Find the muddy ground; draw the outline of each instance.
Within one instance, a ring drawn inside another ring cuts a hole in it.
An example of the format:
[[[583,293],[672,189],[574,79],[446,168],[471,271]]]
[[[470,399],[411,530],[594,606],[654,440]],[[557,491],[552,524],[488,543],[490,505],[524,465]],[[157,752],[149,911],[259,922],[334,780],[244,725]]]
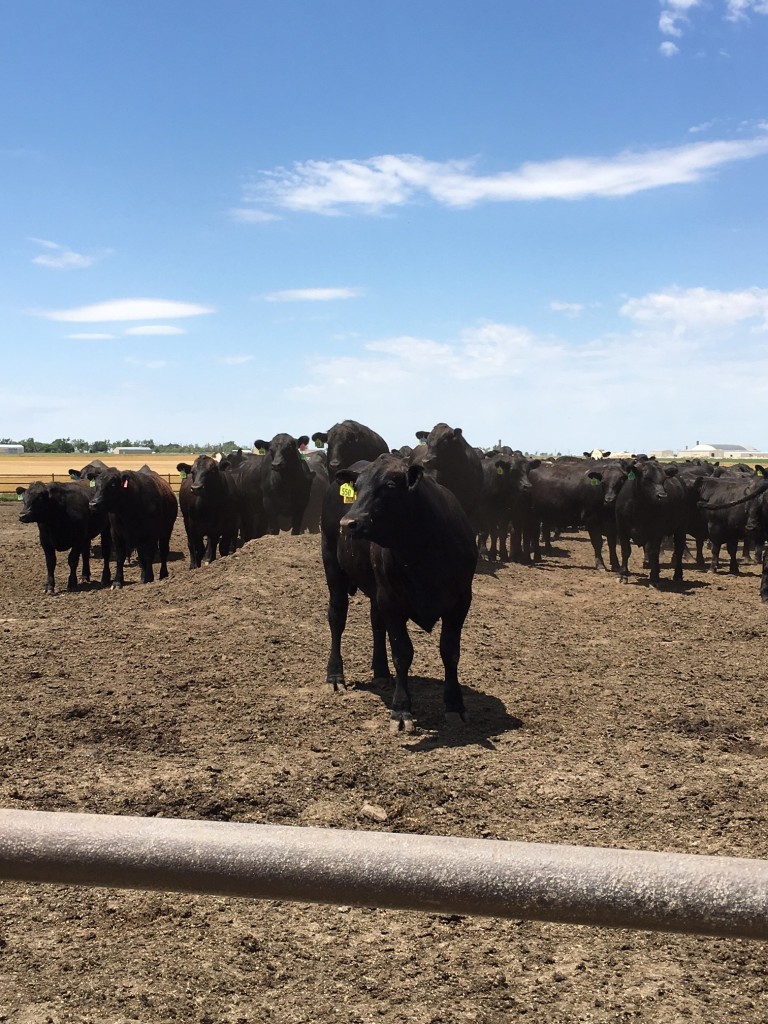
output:
[[[3,678],[0,721],[0,806],[372,829],[768,858],[768,706],[764,651],[768,609],[757,600],[758,570],[748,566],[740,579],[688,570],[684,588],[651,590],[636,555],[631,586],[592,571],[589,545],[576,535],[561,541],[560,554],[535,569],[511,565],[478,574],[459,667],[470,720],[461,736],[442,726],[437,639],[414,630],[416,733],[391,737],[384,690],[367,685],[369,652],[366,604],[354,599],[345,644],[350,690],[335,695],[323,684],[327,652],[326,599],[317,536],[264,538],[210,567],[188,572],[180,523],[169,580],[141,587],[135,566],[122,593],[93,588],[47,597],[36,527],[18,524],[15,504],[0,504],[0,636]],[[540,1022],[768,1021],[768,949],[753,942],[366,909],[2,883],[0,887],[0,1019],[14,1024],[160,1022],[492,1022],[519,1019]],[[388,819],[378,823],[361,812],[367,802],[384,808]]]

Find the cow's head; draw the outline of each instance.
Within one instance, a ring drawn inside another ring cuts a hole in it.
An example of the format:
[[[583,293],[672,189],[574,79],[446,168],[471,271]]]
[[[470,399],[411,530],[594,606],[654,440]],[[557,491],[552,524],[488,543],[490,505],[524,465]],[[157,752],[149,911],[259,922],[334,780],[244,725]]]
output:
[[[94,483],[89,507],[95,512],[115,510],[119,505],[123,491],[128,489],[128,476],[115,468],[110,468],[100,473],[92,475],[88,474],[89,481],[93,479]]]
[[[409,512],[411,505],[411,496],[421,484],[424,470],[418,465],[408,466],[400,457],[389,454],[382,454],[360,471],[353,469],[342,470],[335,476],[340,485],[353,485],[355,492],[355,502],[340,520],[340,531],[343,536],[370,540],[384,547],[390,547],[410,531]]]
[[[23,501],[23,507],[19,515],[19,519],[22,523],[45,522],[50,506],[50,496],[47,486],[43,483],[38,481],[31,484],[29,488],[17,487],[16,492],[19,500]]]

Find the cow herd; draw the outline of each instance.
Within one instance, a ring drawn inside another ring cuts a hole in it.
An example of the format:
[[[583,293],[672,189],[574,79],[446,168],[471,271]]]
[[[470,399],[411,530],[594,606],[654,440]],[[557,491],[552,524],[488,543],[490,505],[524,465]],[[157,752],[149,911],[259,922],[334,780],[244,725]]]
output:
[[[721,547],[727,548],[730,572],[738,573],[738,548],[760,550],[768,530],[768,471],[743,467],[726,468],[702,462],[666,465],[641,455],[626,459],[585,456],[542,461],[503,446],[487,452],[469,445],[461,430],[442,423],[416,434],[418,446],[391,450],[379,433],[348,419],[310,437],[279,433],[269,442],[256,440],[253,453],[236,452],[216,459],[200,455],[192,464],[178,463],[182,479],[178,502],[167,481],[147,466],[137,471],[120,471],[97,460],[71,473],[73,483],[42,483],[16,489],[24,503],[20,521],[37,523],[47,566],[46,592],[53,593],[56,551],[69,551],[68,590],[77,588],[77,563],[82,562],[81,579],[90,581],[90,541],[100,535],[103,561],[102,586],[122,587],[126,559],[135,550],[143,584],[154,581],[153,562],[160,561],[159,578],[166,577],[170,538],[180,505],[186,532],[191,570],[232,552],[238,544],[282,530],[320,532],[322,561],[329,593],[328,620],[332,639],[326,680],[335,690],[345,682],[341,645],[350,596],[358,589],[370,599],[373,679],[390,679],[387,638],[396,675],[390,728],[408,732],[414,727],[408,677],[414,651],[406,626],[410,620],[429,632],[441,620],[440,651],[445,670],[444,707],[449,722],[465,716],[457,672],[462,627],[470,606],[477,557],[534,563],[550,552],[552,531],[585,528],[592,545],[596,570],[608,571],[602,554],[605,540],[611,570],[627,583],[632,544],[642,547],[651,585],[658,585],[661,544],[672,541],[673,582],[682,582],[687,538],[695,543],[697,568],[705,569],[703,542],[711,543],[710,568],[717,572]],[[768,559],[764,559],[760,595],[768,601]]]

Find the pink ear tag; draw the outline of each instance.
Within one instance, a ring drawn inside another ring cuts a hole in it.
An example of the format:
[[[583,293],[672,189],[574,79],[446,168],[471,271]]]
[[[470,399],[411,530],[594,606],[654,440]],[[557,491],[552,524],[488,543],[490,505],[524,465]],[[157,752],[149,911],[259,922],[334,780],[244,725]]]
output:
[[[128,479],[125,479],[123,483],[123,488],[126,489],[128,488],[128,483],[129,485]]]

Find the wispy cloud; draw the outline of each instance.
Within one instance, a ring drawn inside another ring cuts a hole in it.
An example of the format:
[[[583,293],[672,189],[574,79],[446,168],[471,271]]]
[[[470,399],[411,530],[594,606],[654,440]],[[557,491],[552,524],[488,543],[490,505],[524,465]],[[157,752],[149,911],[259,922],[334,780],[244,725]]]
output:
[[[37,315],[56,321],[71,322],[112,322],[159,319],[174,319],[201,315],[215,312],[215,308],[196,304],[161,299],[143,298],[128,298],[107,301],[93,305],[61,310],[45,311],[37,311]]]
[[[540,163],[525,163],[517,169],[488,176],[473,172],[473,161],[434,162],[415,155],[388,155],[362,160],[311,161],[265,173],[249,190],[249,198],[289,210],[335,215],[345,211],[374,213],[427,198],[452,208],[468,208],[483,202],[539,201],[548,199],[577,200],[595,197],[626,196],[660,187],[699,182],[709,173],[732,162],[755,158],[768,152],[768,134],[760,133],[753,138],[690,143],[677,147],[634,152],[626,151],[607,158],[566,158]]]
[[[229,210],[229,215],[232,220],[242,223],[266,223],[280,219],[278,215],[257,208],[243,207],[238,208],[233,208]]]
[[[251,361],[255,358],[253,355],[232,355],[230,356],[219,357],[218,361],[226,365],[235,366],[244,364]]]
[[[127,328],[124,333],[133,336],[164,336],[181,335],[186,333],[184,329],[180,327],[171,325],[144,325],[140,326]]]
[[[32,238],[31,241],[46,250],[33,258],[32,262],[43,267],[62,270],[79,269],[90,267],[103,253],[96,255],[88,255],[77,252],[63,245],[44,239]]]
[[[621,314],[642,325],[665,325],[678,335],[694,331],[706,335],[752,321],[753,328],[760,331],[768,330],[768,289],[755,287],[729,292],[708,289],[700,287],[684,289],[673,287],[664,291],[629,300],[620,309]]]
[[[102,340],[113,340],[117,337],[113,334],[105,333],[76,333],[67,335],[67,339],[78,340],[87,340],[91,341]]]
[[[363,289],[352,287],[338,287],[334,288],[317,288],[291,289],[272,292],[263,296],[265,300],[271,302],[323,302],[356,298],[363,294]]]
[[[690,14],[695,12],[696,8],[712,8],[712,2],[706,4],[701,0],[660,0],[662,9],[659,18],[658,27],[662,35],[680,39],[689,28],[692,21]],[[735,22],[748,20],[750,14],[768,14],[768,0],[725,0],[721,4],[722,16],[726,21]],[[667,42],[658,47],[663,56],[671,56],[679,53],[679,48],[673,43]]]
[[[550,302],[550,309],[556,312],[561,312],[571,318],[579,317],[585,308],[583,304],[570,302],[556,301]]]

